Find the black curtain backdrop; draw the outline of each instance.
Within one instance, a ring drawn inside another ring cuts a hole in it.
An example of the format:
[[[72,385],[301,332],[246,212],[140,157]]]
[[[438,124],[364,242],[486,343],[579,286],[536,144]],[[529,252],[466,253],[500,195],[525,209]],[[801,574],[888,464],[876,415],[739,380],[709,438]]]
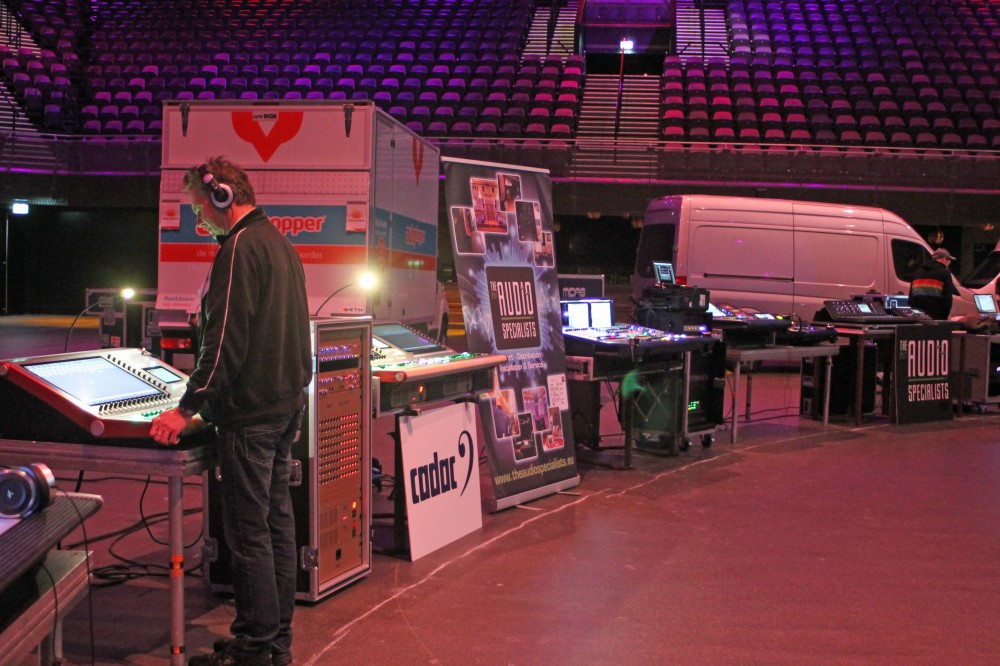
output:
[[[86,209],[76,210],[52,206],[32,206],[27,216],[10,216],[10,269],[9,314],[76,314],[84,308],[85,290],[89,288],[155,288],[157,276],[157,212],[150,209]]]

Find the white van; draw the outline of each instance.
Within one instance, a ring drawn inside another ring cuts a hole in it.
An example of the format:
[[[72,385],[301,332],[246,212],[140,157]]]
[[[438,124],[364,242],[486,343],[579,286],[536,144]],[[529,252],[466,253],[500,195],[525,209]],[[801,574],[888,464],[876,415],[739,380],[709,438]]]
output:
[[[930,254],[931,248],[904,220],[889,211],[878,208],[787,200],[699,195],[673,195],[651,201],[647,208],[639,243],[634,280],[634,296],[639,300],[644,289],[655,283],[652,261],[672,261],[677,282],[710,290],[711,302],[751,308],[775,314],[795,314],[810,322],[828,299],[844,299],[862,293],[907,294],[912,273]],[[952,316],[977,314],[970,291],[956,283],[960,293],[953,301]]]

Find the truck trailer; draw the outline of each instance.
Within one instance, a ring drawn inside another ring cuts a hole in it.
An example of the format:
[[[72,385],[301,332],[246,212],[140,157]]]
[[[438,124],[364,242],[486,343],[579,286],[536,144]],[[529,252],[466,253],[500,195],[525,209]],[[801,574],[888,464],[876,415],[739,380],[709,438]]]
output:
[[[194,366],[191,322],[199,306],[199,296],[218,246],[214,238],[200,228],[182,185],[185,172],[220,154],[245,170],[254,186],[258,203],[297,249],[304,264],[310,313],[316,316],[369,315],[376,321],[398,321],[440,339],[446,334],[447,305],[437,274],[440,150],[367,101],[289,100],[171,100],[164,103],[159,220],[158,282],[155,313],[160,334],[160,352],[180,368]],[[375,275],[376,286],[368,292],[360,283],[364,272]]]

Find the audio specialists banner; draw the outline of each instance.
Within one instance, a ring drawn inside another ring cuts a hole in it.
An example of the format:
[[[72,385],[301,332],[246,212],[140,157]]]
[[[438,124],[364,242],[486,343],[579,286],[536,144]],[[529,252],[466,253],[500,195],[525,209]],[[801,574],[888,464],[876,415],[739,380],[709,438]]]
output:
[[[569,408],[559,294],[553,241],[551,187],[547,170],[447,158],[441,158],[445,175],[445,201],[463,310],[469,353],[506,354],[508,361],[498,367],[494,389],[478,397],[494,493],[493,510],[502,509],[579,484]]]
[[[896,353],[894,371],[894,379],[896,394],[896,420],[899,424],[951,419],[953,415],[950,388],[950,358],[951,327],[947,324],[925,323],[927,324],[898,326],[896,334]]]

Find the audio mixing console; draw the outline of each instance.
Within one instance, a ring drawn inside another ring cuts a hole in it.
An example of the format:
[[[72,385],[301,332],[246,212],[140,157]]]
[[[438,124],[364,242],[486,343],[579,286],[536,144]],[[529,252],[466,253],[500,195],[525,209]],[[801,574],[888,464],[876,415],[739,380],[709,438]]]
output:
[[[432,340],[419,332],[397,323],[376,324],[373,328],[371,359],[373,382],[373,400],[376,416],[383,413],[396,413],[421,403],[437,402],[473,396],[476,392],[492,388],[493,368],[507,361],[506,355],[457,352]]]
[[[676,334],[636,325],[621,324],[607,327],[593,328],[563,328],[567,359],[567,367],[571,372],[590,379],[619,377],[624,373],[636,368],[650,367],[678,358],[683,352],[715,345],[718,340],[706,335]]]
[[[142,349],[117,348],[12,359],[0,362],[0,413],[0,436],[27,439],[46,439],[50,441],[157,446],[149,436],[150,421],[158,414],[177,405],[186,387],[188,376]]]

